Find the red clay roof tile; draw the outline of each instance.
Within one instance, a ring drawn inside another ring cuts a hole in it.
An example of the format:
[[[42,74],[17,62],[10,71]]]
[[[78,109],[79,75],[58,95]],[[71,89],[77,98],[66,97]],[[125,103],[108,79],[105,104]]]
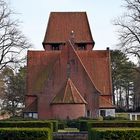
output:
[[[79,92],[71,80],[72,79],[68,79],[67,83],[62,89],[54,98],[52,102],[52,104],[56,104],[60,103],[67,104],[85,104],[87,103],[84,99],[80,94]]]
[[[93,41],[89,25],[87,17],[86,12],[51,12],[47,28],[45,36],[43,43],[53,43],[66,42],[70,37],[71,30],[72,31],[74,31],[75,35],[75,40],[77,43],[88,42],[93,43]]]
[[[99,101],[99,105],[100,109],[103,108],[115,108],[115,106],[113,106],[111,101],[107,100],[104,96],[100,96]]]
[[[35,99],[32,103],[27,106],[26,107],[24,111],[25,112],[37,112],[37,99]]]
[[[101,93],[101,95],[110,95],[112,94],[111,73],[109,65],[110,66],[109,52],[106,50],[102,51],[98,51],[94,50],[95,51],[77,51],[77,53],[81,60],[84,66],[88,72],[92,80],[93,81],[94,81],[96,87]]]

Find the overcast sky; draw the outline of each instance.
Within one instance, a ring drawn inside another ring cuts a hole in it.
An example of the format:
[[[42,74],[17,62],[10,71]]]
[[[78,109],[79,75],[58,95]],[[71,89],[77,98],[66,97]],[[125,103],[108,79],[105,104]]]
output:
[[[21,22],[22,20],[21,29],[23,32],[34,46],[34,48],[39,50],[43,49],[42,44],[42,43],[47,25],[48,21],[48,18],[51,11],[86,11],[88,16],[90,26],[93,38],[95,42],[95,49],[106,49],[106,47],[111,47],[109,48],[114,49],[117,42],[117,38],[116,27],[112,24],[112,20],[116,17],[117,17],[123,13],[123,9],[121,5],[123,4],[123,0],[8,0],[9,3],[11,8],[17,13],[16,18],[20,19]]]

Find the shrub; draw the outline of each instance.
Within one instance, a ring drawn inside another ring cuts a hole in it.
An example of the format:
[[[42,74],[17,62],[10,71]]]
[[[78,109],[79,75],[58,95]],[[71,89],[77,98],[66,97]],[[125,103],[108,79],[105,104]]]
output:
[[[29,117],[27,118],[19,117],[18,115],[17,117],[13,116],[15,117],[11,117],[9,118],[4,120],[0,120],[1,121],[37,121],[37,119]]]
[[[58,129],[65,129],[65,123],[61,122],[59,122],[58,125]]]
[[[128,118],[120,116],[116,117],[111,116],[110,116],[103,117],[103,120],[130,120]]]
[[[80,117],[76,120],[93,120],[91,118],[87,117]],[[97,120],[97,119],[96,118],[96,120]]]
[[[0,128],[0,140],[52,140],[52,134],[50,129],[46,128]]]
[[[0,121],[0,128],[9,127],[13,127],[24,128],[22,127],[26,128],[24,127],[29,128],[38,128],[42,127],[51,128],[49,129],[53,130],[53,123],[52,125],[51,121],[2,121],[4,122]]]
[[[90,121],[86,120],[80,120],[79,123],[79,130],[82,131],[88,131],[88,122]]]
[[[113,120],[115,121],[110,121],[96,122],[88,122],[88,127],[90,128],[105,127],[140,127],[140,121],[133,121],[135,122],[131,121],[117,121]]]
[[[89,132],[89,134],[88,139],[91,140],[139,140],[140,138],[140,129],[138,128],[124,128],[126,129],[118,128],[95,128],[97,129],[93,128],[95,129],[92,128]]]
[[[53,125],[53,132],[57,132],[58,130],[58,121],[56,120],[50,120],[50,121]]]
[[[102,120],[115,120],[115,117],[111,116],[107,116],[102,118],[104,119]]]
[[[65,120],[59,120],[58,125],[58,129],[64,129],[68,127],[67,125],[67,121]]]
[[[79,123],[78,120],[67,120],[66,122],[66,126],[72,128],[78,128],[79,127]]]
[[[79,120],[79,129],[80,131],[88,131],[89,128],[91,128],[92,125],[89,125],[90,122],[91,124],[93,123],[94,125],[96,122],[101,122],[96,120]],[[102,121],[101,121],[102,122]]]

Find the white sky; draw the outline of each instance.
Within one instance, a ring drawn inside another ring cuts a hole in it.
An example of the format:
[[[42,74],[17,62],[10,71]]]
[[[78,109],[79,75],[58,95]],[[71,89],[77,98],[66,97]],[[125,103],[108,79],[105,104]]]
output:
[[[88,16],[90,26],[93,38],[95,42],[95,49],[106,49],[106,47],[110,47],[110,49],[116,48],[115,47],[116,42],[117,44],[117,38],[116,27],[112,24],[112,20],[117,17],[123,13],[123,8],[120,6],[123,4],[123,0],[8,0],[10,7],[17,13],[21,13],[15,16],[22,22],[21,30],[23,31],[23,32],[34,46],[34,48],[39,50],[43,49],[42,44],[48,21],[48,18],[51,11],[86,11]]]

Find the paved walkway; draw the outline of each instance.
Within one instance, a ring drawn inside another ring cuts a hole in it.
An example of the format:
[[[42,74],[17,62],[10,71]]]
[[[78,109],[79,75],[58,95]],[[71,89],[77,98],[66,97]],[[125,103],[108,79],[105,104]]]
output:
[[[53,140],[88,140],[88,132],[56,132],[54,133],[53,134]]]

